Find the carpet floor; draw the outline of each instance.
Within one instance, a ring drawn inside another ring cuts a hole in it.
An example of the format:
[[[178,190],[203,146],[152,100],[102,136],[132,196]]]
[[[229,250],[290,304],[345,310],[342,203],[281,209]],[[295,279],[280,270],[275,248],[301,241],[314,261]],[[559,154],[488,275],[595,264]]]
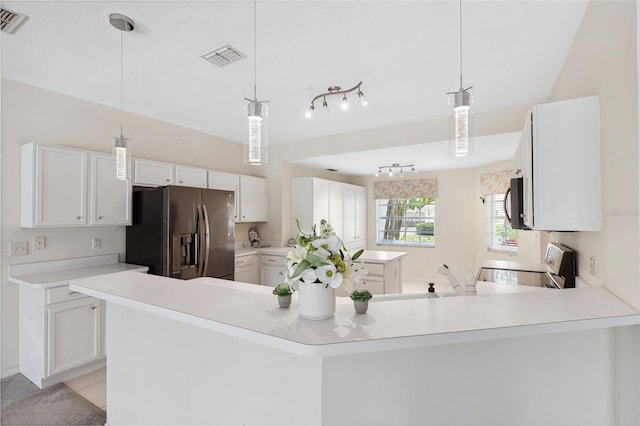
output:
[[[106,413],[74,392],[62,383],[40,390],[20,373],[1,380],[0,398],[1,408],[0,424],[5,425],[98,425],[103,426],[106,422]]]

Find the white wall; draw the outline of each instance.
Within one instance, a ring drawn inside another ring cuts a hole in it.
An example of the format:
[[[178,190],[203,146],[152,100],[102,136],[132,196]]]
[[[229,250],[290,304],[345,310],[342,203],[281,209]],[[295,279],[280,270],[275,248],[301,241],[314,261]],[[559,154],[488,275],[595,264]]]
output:
[[[2,347],[2,372],[13,371],[18,365],[18,317],[17,286],[7,282],[9,264],[13,264],[114,253],[124,254],[125,227],[111,227],[47,229],[24,229],[19,227],[20,181],[20,146],[30,142],[38,142],[111,153],[113,138],[119,131],[120,115],[119,110],[9,80],[2,80],[1,143],[2,197],[1,203],[2,221],[1,249]],[[265,175],[265,168],[242,165],[242,145],[199,132],[140,116],[124,113],[124,132],[130,139],[133,155],[137,157],[245,174]],[[10,258],[8,247],[10,241],[29,241],[29,255]],[[32,237],[41,235],[46,236],[46,250],[32,253]],[[91,237],[102,237],[102,249],[91,250]],[[247,232],[249,225],[239,225],[237,231],[239,239],[248,239]]]
[[[603,210],[603,226],[601,232],[555,233],[542,235],[552,240],[558,240],[577,250],[580,277],[590,283],[605,285],[621,298],[636,308],[640,308],[640,277],[637,265],[639,254],[638,244],[639,238],[638,209],[639,198],[638,171],[638,104],[637,99],[638,77],[636,59],[636,3],[632,1],[598,1],[590,3],[551,96],[550,101],[555,101],[599,94],[601,102],[601,150]],[[589,271],[590,256],[596,257],[596,275],[591,275]]]

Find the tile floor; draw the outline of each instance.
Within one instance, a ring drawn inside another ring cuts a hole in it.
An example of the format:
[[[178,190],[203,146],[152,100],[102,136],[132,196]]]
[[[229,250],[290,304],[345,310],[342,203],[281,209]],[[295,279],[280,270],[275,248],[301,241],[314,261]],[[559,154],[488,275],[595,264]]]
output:
[[[64,383],[65,385],[101,409],[105,411],[107,407],[106,394],[106,367],[105,367],[74,379]]]

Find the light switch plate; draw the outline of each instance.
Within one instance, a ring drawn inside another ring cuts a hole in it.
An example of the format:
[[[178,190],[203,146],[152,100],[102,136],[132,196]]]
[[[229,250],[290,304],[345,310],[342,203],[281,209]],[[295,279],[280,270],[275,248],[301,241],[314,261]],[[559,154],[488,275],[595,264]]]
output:
[[[10,250],[11,256],[16,256],[27,255],[28,253],[28,242],[24,241],[22,242],[11,242],[10,245]]]

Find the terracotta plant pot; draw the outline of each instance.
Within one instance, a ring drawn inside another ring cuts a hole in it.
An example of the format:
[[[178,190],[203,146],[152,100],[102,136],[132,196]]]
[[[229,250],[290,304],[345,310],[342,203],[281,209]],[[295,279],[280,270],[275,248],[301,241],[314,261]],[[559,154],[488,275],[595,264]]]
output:
[[[284,296],[279,296],[277,297],[279,306],[281,308],[289,308],[289,307],[291,303],[291,294]]]
[[[365,301],[357,300],[355,301],[354,302],[354,307],[357,314],[364,314],[367,312],[369,300]]]

